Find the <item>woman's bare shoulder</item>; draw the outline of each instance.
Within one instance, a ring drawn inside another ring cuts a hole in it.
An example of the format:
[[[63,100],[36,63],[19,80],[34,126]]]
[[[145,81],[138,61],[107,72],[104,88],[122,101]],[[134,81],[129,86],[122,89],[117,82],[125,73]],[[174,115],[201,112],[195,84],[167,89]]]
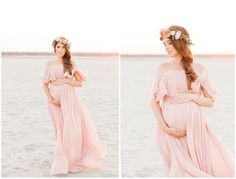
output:
[[[162,63],[156,68],[159,70],[166,70],[170,69],[170,62],[164,62],[166,63]]]
[[[55,60],[51,60],[47,62],[46,65],[50,65],[55,63]]]

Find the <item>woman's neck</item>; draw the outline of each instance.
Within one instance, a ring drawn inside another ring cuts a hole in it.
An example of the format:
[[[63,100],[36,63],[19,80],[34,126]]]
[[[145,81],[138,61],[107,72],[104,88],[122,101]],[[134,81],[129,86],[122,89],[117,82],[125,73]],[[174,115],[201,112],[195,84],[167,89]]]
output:
[[[182,68],[181,61],[181,56],[177,55],[173,57],[172,58],[172,62],[177,66],[181,68]]]
[[[57,57],[56,60],[58,63],[62,63],[62,58],[61,57]]]

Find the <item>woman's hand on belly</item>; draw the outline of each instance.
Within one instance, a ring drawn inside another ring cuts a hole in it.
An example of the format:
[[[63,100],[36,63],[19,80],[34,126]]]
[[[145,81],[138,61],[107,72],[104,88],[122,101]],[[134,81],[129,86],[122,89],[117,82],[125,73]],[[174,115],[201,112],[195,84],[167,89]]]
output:
[[[54,81],[51,81],[51,84],[58,86],[61,85],[68,84],[72,81],[74,81],[73,78],[64,78],[62,79],[58,79]]]
[[[61,106],[61,105],[60,101],[56,99],[51,98],[49,99],[51,103],[59,107]]]
[[[170,127],[167,127],[163,130],[169,135],[177,138],[181,138],[186,136],[186,130],[179,129]]]
[[[61,85],[67,84],[65,83],[69,80],[67,79],[58,79],[54,81],[51,81],[51,85],[52,84],[56,86]]]
[[[174,101],[177,103],[184,103],[193,101],[194,98],[195,100],[196,96],[199,96],[199,94],[195,93],[178,93],[178,94],[174,96]]]
[[[58,79],[56,80],[51,82],[51,84],[57,86],[67,84],[73,87],[82,87],[82,81],[78,80],[74,80],[73,77],[72,78]]]

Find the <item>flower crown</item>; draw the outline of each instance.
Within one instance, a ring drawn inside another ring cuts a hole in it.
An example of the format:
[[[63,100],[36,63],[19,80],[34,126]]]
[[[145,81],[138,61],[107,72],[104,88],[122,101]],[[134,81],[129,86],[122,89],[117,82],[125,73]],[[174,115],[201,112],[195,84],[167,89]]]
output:
[[[167,38],[171,37],[173,39],[171,40],[176,40],[181,39],[185,41],[188,45],[193,45],[192,41],[191,40],[188,35],[183,34],[181,31],[174,28],[170,28],[172,29],[161,29],[160,32],[161,38],[159,39],[163,40],[163,38]]]
[[[59,42],[66,46],[68,47],[66,48],[70,48],[71,44],[71,42],[69,42],[69,40],[63,37],[56,37],[58,38],[54,39],[52,46],[56,45],[55,44],[55,43],[59,43]]]

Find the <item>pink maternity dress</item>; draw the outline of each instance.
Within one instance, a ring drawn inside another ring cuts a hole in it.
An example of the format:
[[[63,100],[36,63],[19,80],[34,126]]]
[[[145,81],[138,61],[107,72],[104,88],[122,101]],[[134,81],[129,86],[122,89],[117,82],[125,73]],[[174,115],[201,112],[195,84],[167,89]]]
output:
[[[154,83],[153,94],[153,98],[157,101],[161,101],[161,108],[164,119],[170,127],[173,127],[181,129],[186,129],[187,137],[179,138],[173,137],[164,132],[160,127],[160,125],[157,125],[157,140],[159,149],[165,165],[166,173],[168,177],[234,177],[234,154],[225,146],[222,143],[217,137],[203,114],[200,106],[193,102],[189,102],[177,104],[174,102],[172,97],[179,93],[188,92],[185,71],[183,70],[157,70],[157,71]],[[216,99],[216,92],[212,84],[209,80],[206,69],[200,75],[199,73],[197,79],[192,85],[192,91],[199,93],[201,85],[214,100]]]
[[[54,154],[54,159],[50,171],[50,175],[66,174],[70,172],[78,172],[85,168],[95,168],[99,167],[101,163],[101,159],[103,159],[105,154],[104,149],[100,142],[100,141],[90,117],[86,109],[81,102],[80,98],[76,94],[75,88],[68,84],[60,85],[54,85],[50,84],[50,93],[53,98],[60,100],[61,106],[59,107],[55,105],[48,101],[48,108],[55,130],[56,140],[56,144]],[[47,63],[43,79],[43,82],[51,82],[55,80],[64,78],[63,65],[59,63],[51,61]],[[72,72],[78,71],[83,80],[87,79],[78,69],[73,69]]]

